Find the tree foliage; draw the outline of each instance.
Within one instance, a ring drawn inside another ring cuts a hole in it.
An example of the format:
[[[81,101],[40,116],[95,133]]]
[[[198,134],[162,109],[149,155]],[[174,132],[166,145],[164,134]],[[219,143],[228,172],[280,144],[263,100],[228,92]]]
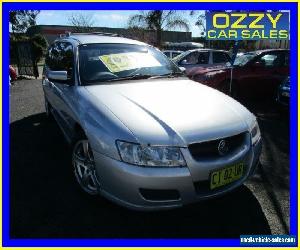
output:
[[[32,50],[33,56],[35,63],[37,63],[43,58],[48,45],[47,41],[44,36],[40,34],[36,34],[35,36],[29,37],[24,35],[18,36],[11,36],[10,41],[10,56],[12,61],[14,62],[16,61],[17,53],[16,55],[17,51],[18,42],[30,42],[32,46]]]
[[[69,24],[73,26],[73,31],[76,32],[80,33],[81,32],[89,32],[93,30],[93,26],[94,22],[93,17],[90,15],[85,14],[81,13],[72,13],[68,18],[68,20]]]
[[[37,63],[44,57],[44,55],[46,50],[48,46],[47,40],[46,40],[44,36],[40,34],[33,35],[30,39],[32,43],[32,48],[36,64]]]
[[[14,11],[10,11],[9,14],[9,21],[13,33],[19,33],[26,32],[27,28],[31,26],[36,25],[36,19],[37,15],[41,12],[38,10],[18,10]]]
[[[156,46],[161,47],[161,38],[163,30],[169,30],[177,28],[183,29],[187,31],[189,30],[189,24],[187,20],[182,16],[182,12],[174,10],[153,10],[149,11],[141,11],[137,14],[130,17],[128,23],[129,28],[139,27],[140,28],[156,31]]]
[[[196,16],[197,19],[196,20],[195,25],[199,27],[200,28],[201,36],[204,36],[206,31],[206,19],[205,12],[201,11],[196,11],[192,10],[190,13],[191,16]]]

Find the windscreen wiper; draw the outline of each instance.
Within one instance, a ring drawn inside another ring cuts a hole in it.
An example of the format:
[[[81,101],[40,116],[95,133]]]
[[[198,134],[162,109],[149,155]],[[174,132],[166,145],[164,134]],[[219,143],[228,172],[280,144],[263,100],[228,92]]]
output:
[[[105,80],[105,82],[121,81],[126,80],[134,80],[147,79],[153,77],[153,75],[143,74],[133,74],[135,75],[124,76],[126,77],[121,77]]]
[[[185,74],[181,72],[173,72],[169,73],[161,75],[154,75],[150,78],[152,79],[157,78],[172,78],[180,76],[184,76]]]
[[[124,80],[135,80],[148,79],[165,78],[170,78],[178,76],[183,76],[185,75],[181,72],[174,72],[170,73],[161,75],[157,75],[143,74],[136,74],[123,77],[121,77],[105,80],[105,82],[123,81]]]

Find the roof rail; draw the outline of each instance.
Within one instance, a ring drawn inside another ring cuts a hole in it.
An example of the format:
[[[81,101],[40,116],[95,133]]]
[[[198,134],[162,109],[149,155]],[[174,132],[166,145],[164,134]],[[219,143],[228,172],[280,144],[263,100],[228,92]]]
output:
[[[65,33],[64,34],[60,34],[59,37],[62,38],[69,37],[71,33],[70,31],[65,31]]]
[[[83,33],[77,32],[69,32],[69,31],[64,34],[60,34],[60,38],[63,38],[68,37],[72,35],[91,35],[108,36],[117,37],[121,37],[121,35],[113,33],[99,32],[81,32]]]

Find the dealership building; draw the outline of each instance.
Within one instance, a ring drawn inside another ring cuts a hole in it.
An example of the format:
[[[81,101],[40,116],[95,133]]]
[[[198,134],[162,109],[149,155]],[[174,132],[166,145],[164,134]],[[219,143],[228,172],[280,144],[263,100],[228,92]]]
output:
[[[170,31],[162,31],[162,35],[161,40],[164,48],[167,49],[183,50],[201,48],[205,47],[209,48],[229,50],[233,47],[234,41],[214,40],[205,40],[200,43],[192,42],[192,32]],[[120,28],[98,27],[92,27],[87,29],[91,32],[113,33],[125,37],[142,41],[149,44],[156,45],[156,31],[133,28]],[[27,34],[31,36],[35,34],[42,34],[50,44],[62,34],[70,32],[76,32],[76,27],[64,25],[36,25],[28,28]],[[264,40],[245,40],[240,43],[240,49],[247,51],[250,51],[262,49],[290,49],[290,40],[274,40],[266,39]]]
[[[126,37],[146,42],[147,43],[155,45],[156,39],[156,32],[154,31],[140,29],[134,28],[119,28],[97,27],[89,28],[90,32],[95,32],[112,33],[120,35]],[[28,28],[27,32],[29,35],[33,35],[39,33],[43,35],[47,40],[50,45],[60,34],[64,34],[68,32],[75,32],[76,30],[75,26],[52,25],[36,25]],[[162,31],[162,43],[169,42],[192,42],[192,32],[167,31]]]

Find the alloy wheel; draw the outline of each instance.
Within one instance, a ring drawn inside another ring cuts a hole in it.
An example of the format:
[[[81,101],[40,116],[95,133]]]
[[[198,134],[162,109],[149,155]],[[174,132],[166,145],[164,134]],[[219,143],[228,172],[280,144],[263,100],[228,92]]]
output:
[[[90,146],[88,140],[79,140],[75,145],[73,151],[72,160],[74,169],[74,173],[78,182],[83,189],[88,193],[93,195],[98,193],[98,188],[99,186],[96,178],[95,171],[95,163],[92,151]]]

